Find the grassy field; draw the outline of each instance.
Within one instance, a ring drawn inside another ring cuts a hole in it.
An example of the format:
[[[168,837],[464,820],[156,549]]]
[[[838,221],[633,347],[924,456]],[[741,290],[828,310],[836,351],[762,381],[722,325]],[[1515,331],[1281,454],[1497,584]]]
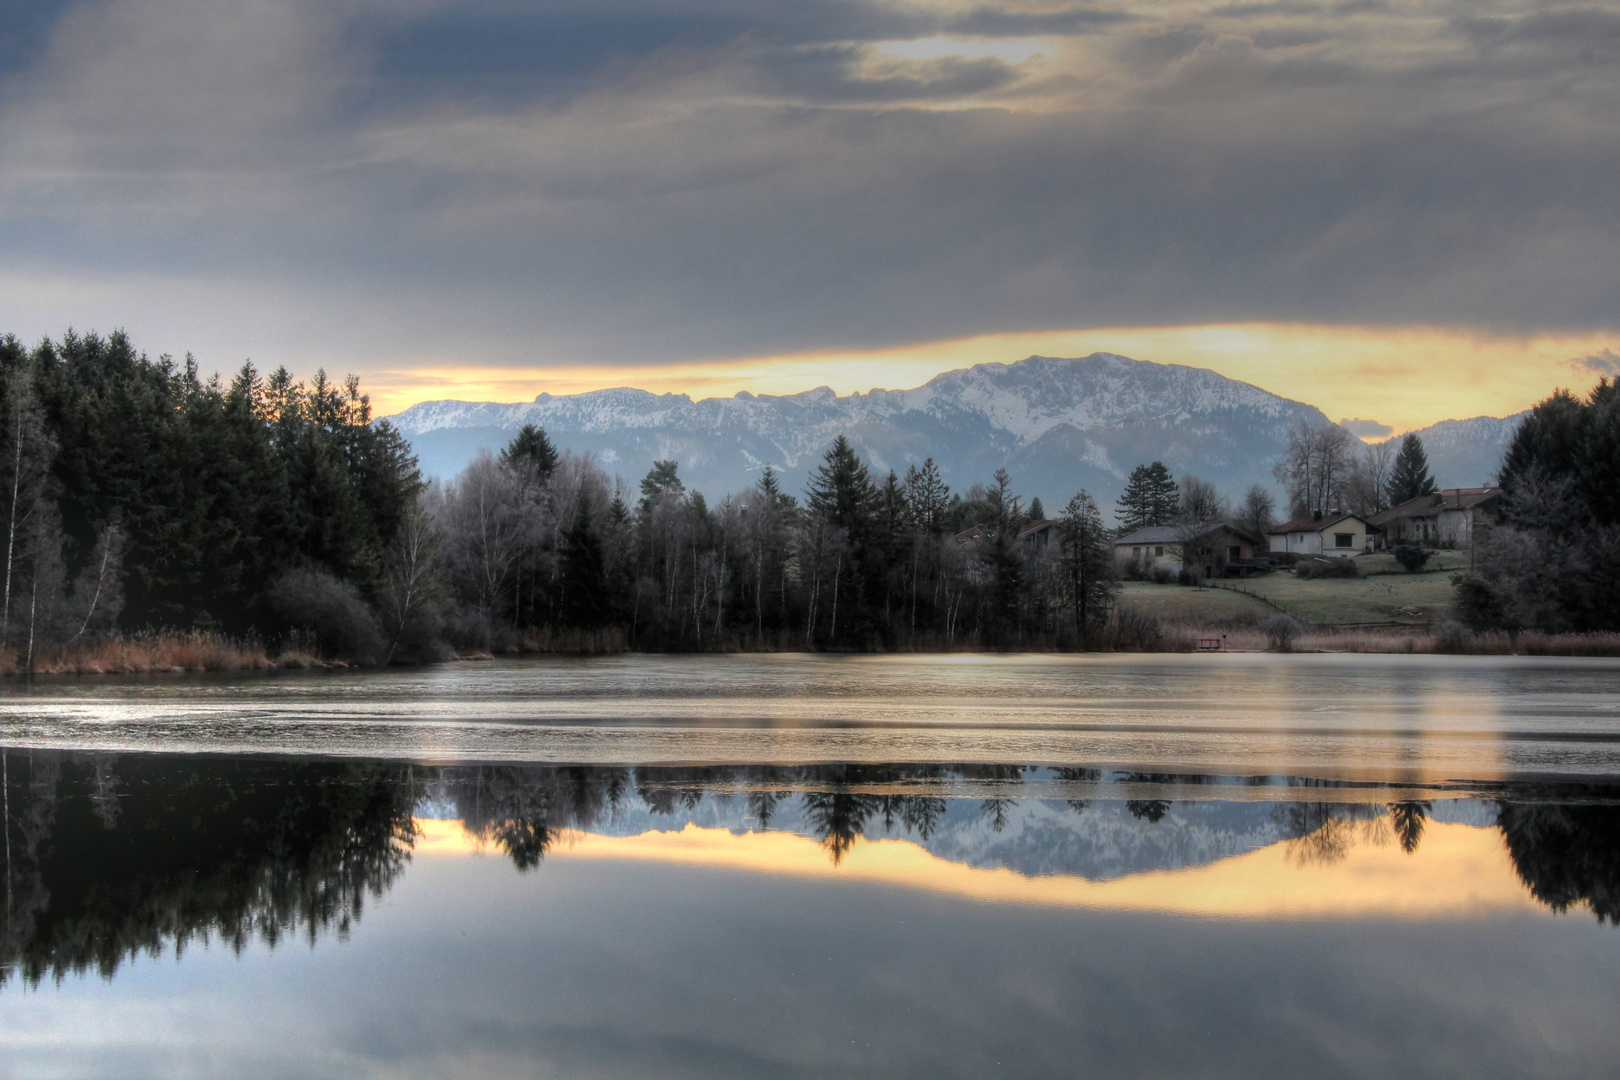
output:
[[[1274,572],[1257,578],[1224,582],[1278,603],[1304,622],[1321,625],[1403,624],[1424,625],[1449,614],[1454,593],[1450,574],[1443,572],[1401,573],[1376,573],[1361,579],[1304,580],[1290,573]],[[1219,621],[1253,615],[1264,617],[1276,610],[1256,598],[1226,589],[1125,582],[1122,597],[1124,603],[1164,619],[1199,619]]]
[[[1356,556],[1356,565],[1364,575],[1390,575],[1405,576],[1410,573],[1397,562],[1392,554],[1385,553]],[[1420,573],[1425,574],[1437,572],[1451,573],[1468,569],[1468,552],[1436,550],[1430,552],[1430,556]]]

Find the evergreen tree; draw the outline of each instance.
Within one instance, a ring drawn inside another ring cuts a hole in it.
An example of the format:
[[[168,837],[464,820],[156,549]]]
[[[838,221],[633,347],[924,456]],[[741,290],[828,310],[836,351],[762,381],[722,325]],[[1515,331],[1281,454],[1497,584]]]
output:
[[[1140,465],[1132,470],[1123,493],[1117,503],[1117,514],[1122,529],[1126,532],[1152,526],[1168,525],[1174,521],[1180,500],[1179,488],[1168,470],[1161,462],[1156,461],[1148,465]]]
[[[820,526],[818,543],[814,545],[816,590],[819,595],[823,581],[830,585],[827,607],[828,641],[835,642],[851,630],[865,632],[863,605],[873,575],[874,553],[870,546],[877,493],[867,468],[842,434],[824,456],[824,463],[812,474],[807,492],[807,512]],[[812,598],[812,633],[819,598]]]
[[[657,504],[666,493],[678,497],[684,493],[684,485],[678,477],[678,463],[670,460],[659,460],[654,462],[653,467],[640,483],[641,497],[640,507],[644,512]]]
[[[1044,508],[1041,501],[1038,497],[1033,497],[1029,503],[1028,517],[1031,522],[1045,521]]]
[[[906,498],[914,523],[926,534],[937,535],[946,531],[951,497],[950,488],[942,481],[938,465],[929,457],[919,466],[913,465],[908,468],[905,479]]]
[[[533,470],[533,476],[538,484],[544,485],[556,470],[559,454],[542,427],[531,423],[524,425],[500,454],[501,463],[508,468],[523,467]]]
[[[1415,433],[1408,433],[1403,439],[1393,465],[1387,488],[1389,504],[1393,506],[1433,493],[1438,489],[1430,473],[1426,454],[1420,437]]]
[[[563,617],[567,625],[594,630],[605,621],[611,610],[606,566],[598,530],[594,528],[590,504],[582,490],[573,522],[563,535],[560,578],[564,588]]]
[[[1059,520],[1062,565],[1066,590],[1075,622],[1076,634],[1083,648],[1087,636],[1102,628],[1108,618],[1117,584],[1112,542],[1103,524],[1100,511],[1091,495],[1081,491],[1070,500]]]
[[[1023,520],[1021,499],[1013,492],[1010,474],[1003,468],[996,471],[993,485],[985,495],[991,516],[987,523],[992,530],[987,543],[980,543],[979,553],[986,566],[993,591],[990,597],[990,630],[997,636],[1018,635],[1021,629],[1021,603],[1025,579],[1023,554],[1018,548],[1017,535]]]
[[[1473,572],[1459,581],[1456,607],[1460,618],[1476,629],[1530,629],[1587,632],[1620,630],[1620,491],[1620,386],[1604,378],[1583,401],[1563,390],[1537,405],[1522,422],[1506,454],[1499,481],[1503,494],[1500,522],[1478,531]]]
[[[807,504],[809,510],[847,533],[854,539],[864,533],[876,495],[867,467],[855,453],[844,435],[839,435],[810,479]]]

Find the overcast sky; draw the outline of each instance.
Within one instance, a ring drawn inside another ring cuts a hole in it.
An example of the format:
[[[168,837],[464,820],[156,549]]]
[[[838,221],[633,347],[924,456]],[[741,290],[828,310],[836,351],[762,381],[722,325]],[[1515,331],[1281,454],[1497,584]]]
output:
[[[462,372],[512,372],[506,398],[533,396],[524,379],[563,369],[610,385],[622,369],[766,371],[774,358],[908,350],[922,372],[928,344],[996,334],[1013,361],[1021,334],[1225,324],[1349,327],[1347,337],[1422,326],[1493,348],[1491,364],[1513,366],[1515,343],[1543,344],[1534,379],[1512,371],[1514,391],[1592,381],[1620,321],[1620,9],[1507,0],[1078,4],[767,0],[589,0],[576,3],[410,0],[41,0],[0,5],[0,329],[24,336],[124,326],[151,352],[195,350],[206,365],[230,368],[243,359],[361,371],[419,398]],[[794,376],[814,386],[816,364],[797,363]]]

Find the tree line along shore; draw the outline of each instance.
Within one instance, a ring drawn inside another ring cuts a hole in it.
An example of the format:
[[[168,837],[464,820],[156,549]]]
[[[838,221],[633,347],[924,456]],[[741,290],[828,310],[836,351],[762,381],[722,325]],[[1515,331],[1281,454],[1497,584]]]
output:
[[[713,502],[682,484],[677,461],[660,461],[632,487],[589,456],[560,451],[534,426],[446,482],[424,481],[408,443],[388,421],[376,421],[356,379],[300,381],[245,365],[229,380],[201,375],[195,361],[141,355],[125,336],[69,335],[32,346],[0,338],[0,671],[35,673],[237,669],[407,663],[512,652],[803,650],[884,651],[1190,650],[1219,631],[1228,648],[1620,654],[1620,388],[1604,380],[1584,399],[1560,390],[1528,415],[1501,468],[1502,511],[1454,582],[1450,609],[1436,627],[1341,631],[1276,615],[1155,611],[1123,594],[1111,530],[1092,496],[1076,491],[1033,543],[1029,528],[1048,519],[1039,499],[1024,502],[1005,469],[965,491],[951,491],[931,459],[879,475],[838,437],[801,494],[785,492],[769,467],[752,487]],[[1295,513],[1388,499],[1429,482],[1420,445],[1362,447],[1340,427],[1302,425],[1275,471]],[[1116,511],[1125,526],[1222,520],[1263,535],[1274,513],[1269,491],[1253,487],[1234,506],[1210,485],[1152,463],[1134,471]]]

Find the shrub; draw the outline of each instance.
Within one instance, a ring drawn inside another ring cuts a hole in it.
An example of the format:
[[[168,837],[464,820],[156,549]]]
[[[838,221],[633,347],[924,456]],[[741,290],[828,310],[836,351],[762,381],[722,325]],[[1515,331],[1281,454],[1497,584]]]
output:
[[[1151,580],[1157,584],[1167,584],[1173,580],[1176,575],[1166,566],[1154,566],[1151,570]]]
[[[1392,553],[1397,562],[1409,572],[1416,572],[1424,566],[1430,557],[1430,553],[1426,550],[1413,545],[1401,545],[1394,548]]]
[[[1132,556],[1125,563],[1122,570],[1122,576],[1127,580],[1135,581],[1143,579],[1142,565],[1139,558]]]
[[[1499,583],[1494,583],[1474,575],[1454,575],[1452,580],[1456,590],[1454,610],[1458,619],[1474,632],[1502,629],[1512,632],[1520,629],[1521,621],[1517,616],[1517,605],[1511,591]]]
[[[1157,647],[1162,635],[1160,620],[1154,615],[1130,607],[1120,607],[1117,612],[1114,625],[1115,648],[1122,650],[1144,650]]]
[[[1304,627],[1298,620],[1288,615],[1280,613],[1269,617],[1260,623],[1259,630],[1265,634],[1272,649],[1279,652],[1291,652],[1294,640],[1304,632]]]
[[[1300,577],[1313,580],[1318,579],[1330,579],[1359,578],[1363,576],[1353,557],[1338,557],[1336,558],[1318,558],[1299,562],[1295,568],[1295,573]]]
[[[330,655],[361,663],[375,663],[381,661],[385,648],[384,636],[376,616],[353,585],[321,570],[295,569],[282,574],[267,590],[271,606],[289,627],[312,633],[319,648]]]
[[[1191,586],[1196,584],[1198,580],[1194,574],[1186,569],[1182,569],[1177,576],[1177,583],[1183,586]]]
[[[1435,651],[1445,653],[1462,653],[1467,651],[1475,636],[1472,630],[1455,620],[1443,619],[1434,626],[1433,633]]]

